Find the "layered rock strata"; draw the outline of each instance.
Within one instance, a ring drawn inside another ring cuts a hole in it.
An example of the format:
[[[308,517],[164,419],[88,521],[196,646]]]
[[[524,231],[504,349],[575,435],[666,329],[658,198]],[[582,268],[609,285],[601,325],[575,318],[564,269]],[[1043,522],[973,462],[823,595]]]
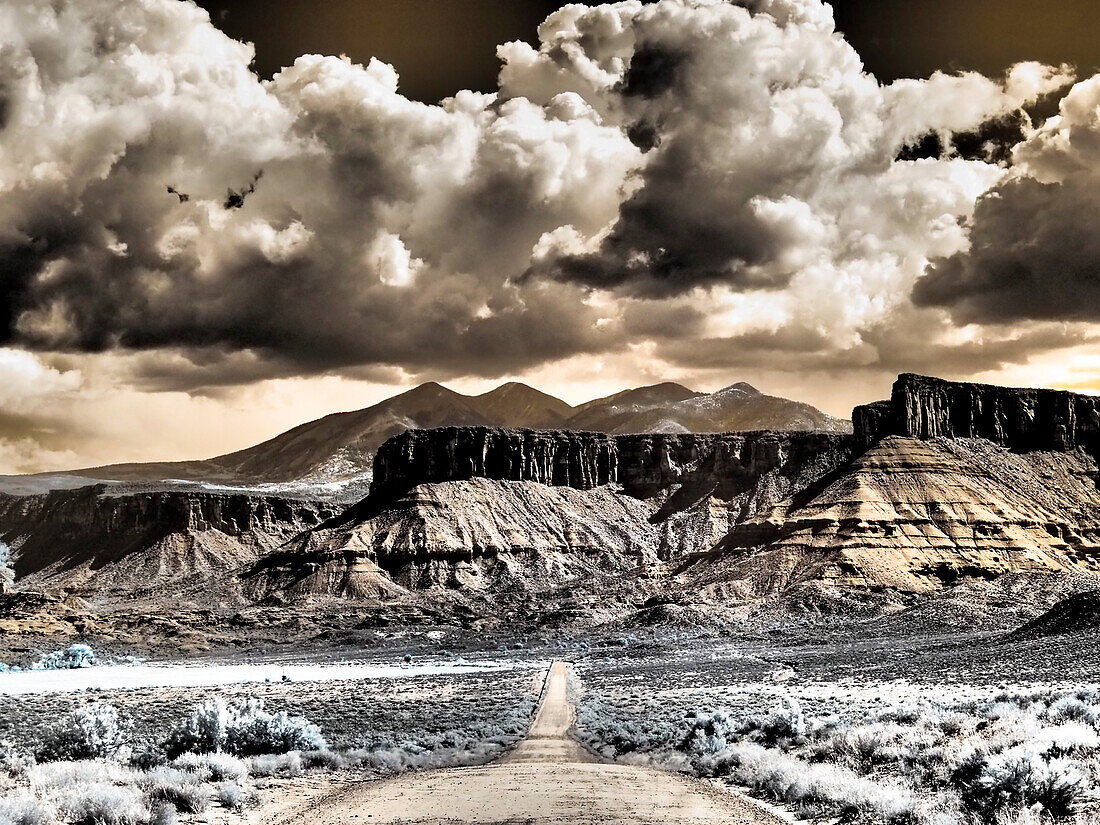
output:
[[[168,490],[120,493],[98,486],[27,496],[0,496],[0,539],[12,547],[19,588],[69,589],[103,598],[114,594],[130,596],[145,592],[181,592],[211,580],[219,587],[233,578],[227,574],[335,514],[330,504],[268,496],[187,492]]]

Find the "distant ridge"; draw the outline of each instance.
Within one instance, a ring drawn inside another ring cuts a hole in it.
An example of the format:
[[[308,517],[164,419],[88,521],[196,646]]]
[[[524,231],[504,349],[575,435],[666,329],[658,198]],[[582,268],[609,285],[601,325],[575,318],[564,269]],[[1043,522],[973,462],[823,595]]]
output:
[[[255,446],[206,460],[123,464],[77,470],[65,475],[69,487],[74,477],[132,482],[150,482],[171,479],[230,485],[335,483],[369,474],[375,450],[386,440],[409,429],[461,426],[583,430],[613,433],[698,432],[704,433],[754,430],[847,432],[851,425],[803,403],[764,394],[743,381],[707,395],[670,382],[628,390],[575,407],[520,382],[509,382],[481,395],[466,396],[431,381],[364,409],[331,414],[298,426]]]

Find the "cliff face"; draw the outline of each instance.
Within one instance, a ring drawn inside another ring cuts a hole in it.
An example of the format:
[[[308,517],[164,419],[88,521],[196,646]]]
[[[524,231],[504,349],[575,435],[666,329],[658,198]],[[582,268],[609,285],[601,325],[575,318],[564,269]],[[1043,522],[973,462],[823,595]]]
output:
[[[419,484],[482,478],[512,481],[532,481],[548,485],[588,489],[617,481],[617,445],[614,437],[596,433],[561,431],[511,430],[477,427],[447,427],[429,430],[411,430],[390,439],[379,448],[375,458],[371,495],[385,497],[401,493]]]
[[[224,574],[335,514],[328,504],[263,496],[173,491],[112,493],[100,486],[28,496],[0,496],[0,539],[14,548],[17,579],[19,587],[71,587],[99,597],[115,591],[128,594],[144,590],[184,589],[200,584],[205,578],[224,579]]]
[[[375,458],[371,497],[382,500],[397,496],[420,484],[459,481],[480,478],[503,481],[529,481],[586,490],[612,483],[620,483],[627,494],[646,499],[674,485],[688,485],[727,499],[751,487],[761,477],[774,471],[793,477],[809,462],[821,459],[835,465],[850,456],[851,438],[842,434],[820,433],[646,434],[613,436],[600,433],[560,431],[506,430],[484,428],[445,428],[405,432],[384,443]]]
[[[890,399],[854,408],[853,415],[856,442],[862,450],[890,435],[927,439],[938,437],[983,439],[1019,452],[1038,450],[1066,451],[1081,448],[1094,455],[1100,453],[1100,398],[1049,389],[1020,389],[951,381],[904,373],[895,381]]]
[[[431,589],[432,597],[483,600],[482,610],[498,599],[526,598],[559,587],[610,588],[602,594],[659,588],[662,576],[685,555],[711,549],[737,521],[768,510],[786,497],[801,493],[851,459],[851,436],[823,433],[664,434],[611,436],[597,433],[500,430],[484,428],[444,428],[403,433],[384,444],[376,459],[371,497],[330,523],[308,533],[260,560],[243,578],[251,593],[260,598],[274,594],[323,594],[382,600],[416,599],[419,592]]]

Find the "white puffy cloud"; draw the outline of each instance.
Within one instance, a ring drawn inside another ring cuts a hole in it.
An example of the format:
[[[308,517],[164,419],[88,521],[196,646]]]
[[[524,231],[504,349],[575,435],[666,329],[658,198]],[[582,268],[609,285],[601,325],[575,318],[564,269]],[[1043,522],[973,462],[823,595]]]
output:
[[[576,363],[601,364],[602,376],[715,375],[727,369],[890,369],[899,362],[891,325],[916,341],[931,330],[943,347],[911,347],[926,368],[954,353],[1000,353],[979,366],[1028,358],[1023,339],[978,329],[955,341],[943,310],[912,308],[909,293],[931,260],[954,260],[969,244],[968,225],[981,193],[1025,179],[1061,187],[1079,168],[1094,169],[1088,90],[1067,97],[1060,121],[1046,124],[1015,150],[1015,172],[996,162],[1028,121],[1019,108],[1067,83],[1066,69],[1023,63],[998,81],[969,73],[882,84],[868,74],[820,0],[667,0],[564,7],[539,27],[540,45],[504,44],[498,94],[462,92],[436,106],[403,98],[392,66],[307,54],[267,82],[250,72],[251,48],[223,35],[187,0],[0,0],[0,342],[66,358],[82,384],[51,390],[57,399],[129,388],[151,412],[181,389],[207,400],[242,396],[234,389],[259,380],[339,374],[381,383],[423,378],[574,375]],[[1064,337],[1042,331],[1026,339],[1035,347],[1059,347]],[[931,134],[943,149],[923,156],[909,149]],[[87,438],[99,456],[114,434]],[[110,380],[84,366],[113,363]]]

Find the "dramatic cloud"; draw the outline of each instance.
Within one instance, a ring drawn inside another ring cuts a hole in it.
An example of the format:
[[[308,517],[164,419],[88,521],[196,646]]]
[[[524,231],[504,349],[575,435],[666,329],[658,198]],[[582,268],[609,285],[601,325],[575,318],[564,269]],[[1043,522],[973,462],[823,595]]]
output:
[[[912,296],[919,305],[946,307],[960,323],[1005,323],[1032,320],[1100,321],[1100,76],[1077,84],[1061,102],[1059,116],[1050,119],[1013,149],[1013,172],[980,199],[972,221],[969,248],[933,262],[926,276],[918,282]]]
[[[1096,318],[1087,215],[1095,212],[1097,133],[1094,85],[1083,83],[1064,101],[1062,117],[1035,130],[1022,108],[1070,82],[1068,70],[1026,62],[996,80],[969,72],[882,84],[866,73],[821,0],[667,0],[564,7],[540,26],[539,45],[505,44],[498,94],[462,92],[436,106],[408,100],[392,66],[306,54],[267,82],[251,72],[252,49],[225,36],[188,0],[0,0],[0,344],[33,359],[49,395],[8,402],[0,419],[0,466],[60,465],[58,432],[74,432],[81,401],[103,418],[83,438],[83,456],[100,456],[131,435],[112,429],[111,416],[123,409],[152,423],[165,409],[189,409],[195,423],[237,414],[234,447],[259,440],[291,413],[271,413],[263,433],[249,429],[245,401],[277,408],[273,399],[334,380],[341,390],[310,399],[359,407],[383,394],[382,383],[535,376],[608,388],[671,376],[728,385],[730,370],[786,372],[793,376],[866,369],[875,382],[892,367],[995,369],[1089,336],[1066,321]],[[1036,321],[1010,332],[952,325],[941,306],[965,324],[1026,317]],[[0,362],[0,382],[17,367]]]
[[[842,279],[846,270],[867,264],[896,269],[899,261],[933,249],[948,229],[942,217],[966,213],[975,191],[997,180],[998,170],[948,163],[927,164],[916,174],[893,161],[901,148],[929,133],[965,144],[968,157],[997,158],[996,140],[1019,115],[1020,106],[1066,82],[1064,72],[1028,63],[1015,68],[1002,84],[973,73],[882,85],[864,72],[856,52],[836,33],[827,7],[813,2],[765,2],[747,8],[722,2],[663,3],[645,7],[629,3],[589,10],[571,6],[546,21],[539,52],[519,43],[505,47],[502,92],[541,100],[568,87],[579,91],[609,121],[619,122],[647,155],[615,219],[594,235],[566,227],[549,232],[537,247],[531,274],[634,295],[657,297],[720,284],[740,291],[784,288],[810,267],[829,268]],[[885,211],[892,220],[867,219]]]
[[[640,154],[618,127],[605,125],[577,95],[562,95],[542,106],[465,93],[437,108],[412,102],[398,94],[396,73],[377,61],[364,68],[339,59],[307,56],[264,85],[248,69],[252,51],[218,33],[199,9],[174,0],[122,5],[106,0],[64,4],[33,2],[3,8],[5,91],[4,155],[0,159],[0,257],[4,261],[7,339],[43,349],[90,351],[179,347],[255,351],[300,373],[373,363],[494,373],[608,345],[607,337],[578,291],[550,283],[520,290],[507,282],[510,274],[521,272],[538,237],[566,219],[594,230],[616,208],[619,187]]]

